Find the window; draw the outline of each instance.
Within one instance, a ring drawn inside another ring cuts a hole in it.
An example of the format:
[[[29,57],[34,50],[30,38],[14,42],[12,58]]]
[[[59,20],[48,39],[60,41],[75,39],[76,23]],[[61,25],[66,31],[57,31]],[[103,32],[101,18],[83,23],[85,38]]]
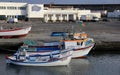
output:
[[[17,8],[18,7],[14,7],[15,11]]]
[[[77,42],[77,45],[80,45],[81,43],[82,42]]]
[[[26,7],[18,7],[18,9],[22,10],[26,10]]]
[[[6,16],[4,15],[0,15],[0,20],[5,20],[6,18]]]
[[[6,7],[4,6],[0,6],[0,9],[6,9]]]
[[[14,10],[18,9],[16,8],[18,7],[14,7],[10,6],[11,7],[7,7],[7,9]]]

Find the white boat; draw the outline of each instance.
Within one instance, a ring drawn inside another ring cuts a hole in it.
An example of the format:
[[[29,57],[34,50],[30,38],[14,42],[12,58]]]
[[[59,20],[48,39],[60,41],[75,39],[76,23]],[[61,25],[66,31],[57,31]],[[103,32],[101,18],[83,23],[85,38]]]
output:
[[[30,51],[25,51],[24,49],[22,50],[17,51],[17,53],[16,53],[12,56],[6,57],[7,64],[8,63],[16,65],[29,66],[65,66],[69,64],[71,59],[72,53],[74,51],[70,50],[65,50],[59,51],[53,52],[55,51],[48,53],[43,53],[34,51],[30,53],[28,52]]]
[[[31,26],[27,26],[29,27],[18,28],[12,29],[1,29],[0,32],[0,37],[3,38],[10,38],[17,37],[26,36],[29,32],[31,30]]]
[[[87,56],[90,51],[93,48],[95,43],[92,41],[92,39],[89,38],[89,39],[83,39],[83,40],[80,40],[80,39],[77,40],[76,38],[75,40],[62,40],[65,41],[66,43],[70,43],[68,46],[65,47],[65,50],[67,47],[71,46],[73,50],[72,58],[81,58],[81,57],[84,57]],[[71,42],[71,43],[70,43]]]
[[[87,35],[88,34],[82,33],[74,33],[74,36],[73,34],[69,34],[71,35],[67,38],[65,38],[61,40],[56,42],[52,42],[44,43],[44,46],[38,46],[40,45],[36,46],[28,45],[29,50],[41,51],[39,52],[42,53],[48,53],[52,51],[57,51],[58,49],[58,51],[62,49],[69,49],[67,48],[73,49],[72,59],[73,58],[77,58],[86,57],[90,51],[94,46],[95,43],[93,39],[92,38],[88,38]],[[33,52],[32,53],[33,55]]]
[[[62,40],[60,41],[62,42],[52,42],[44,43],[44,46],[54,46],[62,44],[61,46],[65,46],[64,45],[66,42],[65,49],[69,48],[67,47],[72,47],[73,51],[72,58],[77,58],[86,57],[90,51],[94,46],[95,43],[93,39],[92,38],[88,38],[87,35],[88,34],[82,33],[74,33],[74,35],[68,36],[70,37],[66,39],[66,38]]]
[[[42,54],[50,53],[52,51],[54,52],[59,51],[65,49],[72,49],[73,51],[72,58],[86,57],[90,51],[94,46],[95,43],[94,42],[92,38],[87,38],[85,39],[75,39],[71,40],[71,39],[66,40],[62,40],[59,42],[49,42],[44,44],[46,45],[42,46],[37,45],[39,46],[28,45],[28,48],[29,52],[27,53],[31,54],[35,54],[37,52],[30,52],[33,51],[39,51],[39,53],[44,53]]]

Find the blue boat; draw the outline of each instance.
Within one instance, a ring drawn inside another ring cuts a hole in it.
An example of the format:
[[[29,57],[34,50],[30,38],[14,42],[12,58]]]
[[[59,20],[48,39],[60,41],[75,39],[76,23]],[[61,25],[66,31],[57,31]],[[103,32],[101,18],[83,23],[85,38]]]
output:
[[[69,34],[66,32],[53,32],[52,31],[51,36],[67,36]]]

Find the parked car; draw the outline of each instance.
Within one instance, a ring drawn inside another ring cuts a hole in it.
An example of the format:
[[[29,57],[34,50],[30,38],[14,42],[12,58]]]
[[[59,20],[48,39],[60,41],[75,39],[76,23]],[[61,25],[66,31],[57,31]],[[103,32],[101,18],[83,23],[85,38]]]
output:
[[[98,22],[99,20],[99,18],[93,15],[89,14],[85,15],[81,15],[80,20],[83,21],[89,21]]]
[[[7,21],[7,23],[18,23],[18,19],[16,18],[8,18]]]

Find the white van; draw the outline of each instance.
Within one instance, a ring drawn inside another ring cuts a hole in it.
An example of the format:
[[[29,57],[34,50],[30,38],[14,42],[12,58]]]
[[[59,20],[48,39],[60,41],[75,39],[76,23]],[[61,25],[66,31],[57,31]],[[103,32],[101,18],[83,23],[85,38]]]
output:
[[[99,21],[99,18],[93,15],[89,14],[85,15],[81,15],[80,20],[83,21],[95,21],[95,22]]]
[[[18,19],[16,18],[8,18],[7,21],[7,23],[18,23]]]

